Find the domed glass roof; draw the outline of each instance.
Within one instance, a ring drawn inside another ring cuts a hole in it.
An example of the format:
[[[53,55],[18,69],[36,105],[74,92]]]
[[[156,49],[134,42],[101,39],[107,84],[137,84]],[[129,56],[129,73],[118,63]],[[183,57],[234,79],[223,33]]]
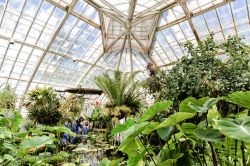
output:
[[[204,39],[213,31],[216,42],[223,42],[229,35],[237,35],[244,38],[245,43],[250,44],[250,0],[132,0],[0,0],[0,84],[8,82],[18,95],[18,100],[22,103],[28,91],[36,87],[53,86],[57,89],[79,87],[96,88],[93,78],[103,73],[118,70],[125,72],[140,71],[137,79],[141,80],[147,78],[146,66],[149,62],[168,71],[185,53],[183,43],[190,41],[194,43]]]

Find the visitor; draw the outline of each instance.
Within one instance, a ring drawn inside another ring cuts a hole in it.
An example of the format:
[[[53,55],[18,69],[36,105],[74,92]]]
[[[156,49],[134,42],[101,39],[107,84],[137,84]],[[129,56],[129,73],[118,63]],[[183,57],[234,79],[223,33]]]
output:
[[[67,143],[71,142],[71,141],[70,137],[68,133],[63,133],[63,137],[62,137],[61,141],[63,144],[67,144]],[[64,125],[64,127],[71,129],[72,125],[72,123],[71,119],[68,118],[65,122]]]
[[[84,126],[83,127],[83,135],[87,135],[89,130],[89,126],[88,122],[85,122]]]
[[[82,124],[84,120],[84,119],[85,118],[81,117],[77,120],[76,120],[72,127],[72,131],[78,136],[76,137],[72,137],[71,140],[72,143],[77,143],[77,137],[78,139],[81,134],[82,136],[82,131],[83,127]]]

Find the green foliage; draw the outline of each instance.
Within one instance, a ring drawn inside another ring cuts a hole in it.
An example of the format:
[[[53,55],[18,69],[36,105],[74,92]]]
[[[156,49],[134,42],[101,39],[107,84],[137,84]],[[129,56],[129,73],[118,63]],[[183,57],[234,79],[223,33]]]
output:
[[[113,134],[124,132],[125,135],[118,149],[120,151],[127,155],[128,159],[125,161],[127,165],[169,165],[179,166],[204,165],[204,161],[208,165],[220,166],[229,165],[233,165],[235,159],[236,165],[240,163],[239,160],[246,165],[250,162],[246,159],[250,157],[249,149],[250,133],[250,120],[247,114],[249,110],[247,110],[240,114],[232,117],[238,117],[234,119],[230,118],[222,118],[216,108],[216,103],[220,100],[228,99],[230,97],[223,97],[213,98],[205,97],[200,99],[188,98],[179,105],[181,112],[176,112],[162,120],[155,118],[157,113],[165,114],[168,110],[164,108],[170,109],[169,101],[157,103],[149,108],[146,112],[146,115],[143,115],[135,121],[130,120],[114,129]],[[246,109],[250,102],[250,98],[245,97],[250,92],[236,92],[227,96],[233,96],[238,100],[232,101],[237,105],[243,105]],[[197,124],[192,123],[192,119],[197,113],[201,114],[200,118]],[[235,140],[243,141],[241,144],[241,148],[239,148]]]
[[[135,124],[135,121],[131,119],[127,120],[124,124],[119,124],[114,127],[116,128],[113,128],[111,134],[114,135],[119,133],[125,131],[133,125]]]
[[[194,133],[195,136],[202,140],[212,142],[217,142],[225,140],[223,139],[223,135],[219,132],[220,131],[215,129],[209,128],[204,129],[202,128],[196,128],[193,133]]]
[[[214,106],[218,101],[218,99],[214,98],[209,98],[203,105],[202,107],[193,103],[192,102],[188,104],[190,108],[194,109],[196,112],[200,113],[204,113],[208,112],[208,110],[212,108],[213,104]]]
[[[250,109],[250,101],[249,103],[250,95],[250,91],[246,92],[242,92],[242,91],[240,92],[235,92],[231,94],[228,95],[228,97],[224,97],[225,100],[235,104],[237,104],[249,109]]]
[[[168,127],[164,127],[157,130],[158,135],[159,135],[162,140],[167,141],[169,140],[176,130],[175,126],[166,126]]]
[[[84,100],[83,96],[78,96],[74,94],[72,94],[68,96],[67,97],[60,100],[59,112],[60,112],[64,119],[70,118],[71,119],[75,119],[75,117],[79,116],[80,112],[83,111],[84,107]]]
[[[150,78],[148,84],[156,84],[157,89],[153,89],[156,99],[163,100],[173,100],[175,106],[186,98],[191,96],[195,98],[224,96],[235,91],[245,91],[250,89],[250,71],[249,67],[250,55],[250,50],[239,38],[233,37],[229,37],[225,43],[218,45],[213,41],[213,34],[205,40],[201,42],[196,47],[191,43],[187,43],[185,46],[189,55],[183,57],[170,71],[169,74],[160,71]],[[217,58],[218,54],[223,51],[227,53],[227,59],[223,61]]]
[[[99,164],[99,166],[119,166],[119,162],[122,160],[120,159],[110,161],[108,158],[103,158],[103,159]]]
[[[178,112],[174,114],[169,116],[167,119],[160,123],[157,127],[157,129],[164,127],[176,125],[182,121],[186,120],[187,119],[191,118],[195,116],[196,115],[192,113],[182,112]]]
[[[20,143],[20,147],[23,148],[27,149],[31,148],[35,148],[37,149],[45,145],[48,145],[53,144],[53,139],[51,137],[45,136],[33,136],[35,137],[25,139]]]
[[[109,100],[109,103],[105,106],[109,108],[114,108],[117,106],[125,106],[129,108],[132,110],[132,114],[134,114],[139,111],[140,107],[142,106],[141,104],[141,100],[139,90],[139,83],[133,81],[134,78],[137,73],[129,74],[124,74],[119,71],[115,71],[113,79],[107,73],[95,78],[96,85],[106,94]]]
[[[9,85],[2,85],[3,89],[0,92],[0,108],[9,109],[13,109],[15,108],[16,96],[14,92]],[[0,111],[1,113],[1,109]]]
[[[139,121],[142,122],[146,121],[150,119],[156,115],[157,114],[161,112],[166,110],[167,109],[171,106],[173,102],[171,101],[166,101],[162,102],[157,102],[152,106],[145,112],[143,114],[140,118]]]
[[[197,105],[195,106],[200,106],[201,108],[206,101],[207,101],[208,97],[204,97],[199,99],[197,99],[193,97],[189,97],[187,98],[180,103],[179,108],[179,112],[184,112],[195,113],[196,111],[192,108],[191,108],[189,104],[191,103]]]
[[[71,136],[75,137],[77,135],[68,128],[60,126],[52,126],[54,127],[50,126],[45,126],[45,127],[41,129],[46,130],[50,132],[63,133],[67,133]]]
[[[222,133],[227,136],[231,138],[243,141],[250,142],[250,117],[241,117],[243,118],[231,119],[226,119],[218,120],[214,120],[216,125],[215,124],[215,128],[216,128],[222,132],[220,133]]]
[[[58,123],[62,116],[58,109],[59,107],[59,99],[56,94],[52,88],[37,88],[39,89],[35,89],[28,93],[28,101],[27,105],[28,111],[28,117],[31,121],[32,120],[37,123],[47,125],[54,125]]]

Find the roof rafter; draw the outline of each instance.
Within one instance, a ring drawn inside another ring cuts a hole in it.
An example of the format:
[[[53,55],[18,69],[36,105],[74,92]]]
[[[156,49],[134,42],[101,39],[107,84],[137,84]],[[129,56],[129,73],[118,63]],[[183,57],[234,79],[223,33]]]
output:
[[[129,5],[128,18],[129,23],[132,21],[134,14],[137,0],[130,0]]]
[[[136,14],[135,17],[136,18],[138,18],[144,15],[153,10],[158,6],[163,4],[169,1],[170,0],[161,0],[161,2],[157,3],[151,7],[143,11]],[[168,9],[166,8],[171,8],[172,6],[177,4],[177,2],[175,1],[171,3],[166,5],[161,8],[155,11],[162,12],[164,10]]]
[[[81,20],[98,29],[101,29],[100,25],[99,25],[91,20],[83,16],[72,10],[71,11],[67,11],[67,9],[59,4],[55,2],[52,0],[45,0],[48,2],[61,9],[71,14]]]
[[[119,70],[122,57],[123,52],[126,44],[127,36],[130,34],[126,34],[124,38],[122,47],[120,51],[120,54],[117,66],[117,72]]]
[[[200,40],[199,36],[192,21],[191,16],[192,15],[187,6],[186,2],[183,0],[177,0],[182,8],[184,12],[186,17],[187,17],[188,22],[192,30],[197,42],[201,41]]]
[[[33,72],[32,73],[32,74],[28,83],[24,91],[24,93],[20,101],[20,103],[19,107],[20,109],[22,105],[25,98],[25,96],[38,70],[42,62],[50,48],[51,45],[55,39],[61,29],[69,16],[70,16],[71,12],[76,4],[77,4],[78,0],[73,0],[72,4],[70,5],[68,10],[65,11],[67,11],[61,22],[57,28],[48,44],[40,59]]]
[[[207,12],[216,8],[220,7],[233,1],[235,0],[224,0],[224,1],[210,7],[195,13],[191,13],[190,18],[192,18]],[[174,25],[176,25],[180,23],[188,20],[187,16],[184,16],[176,20],[166,24],[159,27],[158,27],[156,31],[160,31],[164,29],[168,28]]]
[[[107,1],[105,0],[99,0],[106,5],[115,12],[115,13],[123,18],[126,18],[126,15],[124,14],[114,6]]]
[[[160,13],[158,12],[152,12],[152,13],[145,15],[144,16],[133,20],[131,24],[131,26],[134,26],[140,23],[153,18],[154,17]]]
[[[113,40],[110,44],[110,45],[107,46],[104,51],[107,52],[116,42],[124,36],[125,32],[124,32],[118,36],[117,37],[117,38]]]
[[[30,44],[17,40],[14,41],[14,42],[22,45],[25,46],[32,47],[30,48],[37,49],[42,51],[46,51],[46,49],[42,48],[41,47]],[[49,53],[57,55],[61,57],[70,58],[68,59],[73,59],[72,56],[65,54],[49,50],[46,52]],[[87,61],[82,60],[77,58],[74,58],[74,61],[83,63],[92,65],[93,64]],[[6,40],[10,41],[11,39],[11,38],[0,35],[0,38]],[[99,67],[106,69],[103,66],[95,65],[98,67]]]
[[[113,11],[109,11],[109,10],[104,8],[100,8],[100,9],[103,13],[104,14],[116,21],[118,22],[125,27],[126,25],[126,23],[124,19],[118,17],[113,13],[111,12]]]

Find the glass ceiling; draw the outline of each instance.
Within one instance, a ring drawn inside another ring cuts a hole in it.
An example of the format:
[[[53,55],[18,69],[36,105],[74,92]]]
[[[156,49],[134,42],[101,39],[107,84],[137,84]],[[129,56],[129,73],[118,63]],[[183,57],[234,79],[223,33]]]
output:
[[[224,42],[229,35],[236,35],[244,37],[243,41],[250,46],[250,0],[136,0],[16,0],[0,0],[0,84],[9,83],[18,95],[18,101],[22,103],[28,91],[37,87],[53,86],[57,89],[76,87],[96,88],[93,78],[105,72],[113,73],[111,71],[120,70],[127,73],[134,71],[140,71],[136,79],[141,80],[147,78],[146,65],[151,62],[168,71],[185,53],[182,44],[188,41],[195,43],[206,38],[209,34],[213,32],[218,43]],[[106,100],[102,95],[100,100]]]

